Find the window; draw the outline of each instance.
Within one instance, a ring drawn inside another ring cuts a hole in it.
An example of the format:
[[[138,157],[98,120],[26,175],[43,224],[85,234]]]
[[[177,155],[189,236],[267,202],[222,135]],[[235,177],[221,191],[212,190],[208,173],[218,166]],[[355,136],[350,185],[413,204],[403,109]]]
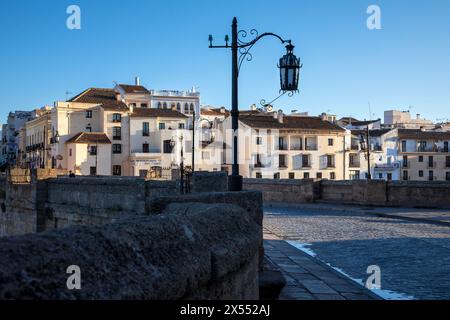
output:
[[[316,174],[316,178],[318,179],[322,179],[322,173],[321,172],[317,172]]]
[[[392,181],[392,173],[387,173],[387,179],[388,181]]]
[[[116,176],[121,176],[121,166],[119,165],[113,165],[113,175]]]
[[[141,108],[148,108],[148,104],[146,103],[141,103]]]
[[[172,153],[173,149],[171,145],[171,140],[164,140],[163,143],[163,153],[168,154]]]
[[[334,155],[327,155],[327,167],[330,168],[334,168],[335,164],[334,166]]]
[[[92,128],[89,124],[85,129],[85,132],[92,132]]]
[[[88,118],[92,118],[93,112],[92,114],[92,110],[86,110],[85,117]]]
[[[450,142],[446,141],[444,143],[444,150],[442,151],[446,152],[449,152],[449,143]]]
[[[358,170],[351,170],[350,173],[350,179],[353,180],[359,180],[360,178],[360,171]]]
[[[289,179],[295,179],[295,173],[291,172],[289,174]]]
[[[112,121],[116,123],[120,123],[121,121],[121,114],[117,113],[114,113],[112,117]]]
[[[90,146],[89,149],[89,153],[92,157],[93,156],[97,155],[97,146]]]
[[[184,106],[184,111],[185,113],[189,113],[189,106],[186,102]]]
[[[309,155],[302,155],[302,167],[310,167]]]
[[[274,179],[279,180],[280,178],[280,173],[275,173],[274,175]]]
[[[419,162],[421,162],[421,164],[424,160],[423,156],[419,156],[418,161]]]
[[[112,147],[113,154],[121,154],[122,152],[122,147],[121,149],[122,145],[120,144],[113,144]]]
[[[121,140],[121,127],[113,127],[113,140]]]
[[[427,150],[427,142],[425,141],[419,141],[418,146],[418,152],[426,152]]]
[[[423,170],[419,170],[418,174],[420,178],[421,177],[424,177],[424,171]]]
[[[406,152],[407,141],[406,143],[406,141],[402,141],[401,144],[401,150],[402,152]]]
[[[256,137],[256,144],[258,145],[262,145],[262,137]]]
[[[143,136],[149,136],[149,123],[147,122],[143,122],[142,133]]]
[[[95,167],[90,167],[90,175],[93,176],[97,175],[97,168]]]
[[[256,179],[262,179],[262,173],[258,172],[256,174]]]
[[[433,181],[434,179],[434,171],[430,170],[429,172],[428,179],[429,181]]]
[[[335,180],[336,178],[335,172],[330,172],[330,180]]]
[[[167,104],[165,101],[163,104],[163,109],[167,109]]]
[[[284,137],[279,137],[279,150],[287,150],[287,146],[285,145],[285,141]]]
[[[408,156],[403,156],[403,162],[402,164],[404,168],[408,168]]]
[[[450,172],[446,172],[446,181],[450,181]]]
[[[179,103],[178,102],[176,107],[178,112],[181,112],[181,104]]]
[[[334,139],[330,138],[329,140],[328,138],[328,146],[333,146],[334,144]]]
[[[383,179],[383,175],[384,174],[380,173],[379,172],[378,177],[381,181]]]
[[[210,153],[206,151],[202,151],[202,160],[209,160],[210,158]]]
[[[149,145],[148,143],[144,143],[142,146],[142,152],[145,153],[149,153]]]
[[[130,103],[129,106],[130,110],[131,109],[136,107],[136,103]]]
[[[357,167],[358,165],[356,159],[357,159],[357,155],[355,154],[350,154],[349,159],[350,167]]]
[[[159,130],[164,130],[165,128],[165,123],[161,123],[163,122],[159,123]]]
[[[404,170],[403,173],[403,177],[402,177],[404,181],[408,181],[409,179],[408,175],[408,171],[406,170]]]
[[[449,168],[450,166],[450,156],[447,156],[446,159],[446,167]]]
[[[161,102],[158,102],[157,107],[158,109],[162,109],[162,105]]]
[[[285,168],[287,167],[286,156],[287,155],[279,155],[279,167],[281,168]]]
[[[192,102],[190,105],[190,113],[194,113],[194,105]]]
[[[434,158],[433,156],[429,156],[428,159],[428,167],[430,168],[434,168]]]
[[[72,157],[72,148],[70,148],[69,151],[69,156]]]
[[[309,172],[305,172],[303,176],[304,179],[309,179],[310,177],[310,176]]]
[[[185,129],[185,123],[179,123],[178,126],[179,129]]]
[[[175,110],[176,108],[176,104],[174,103],[172,103],[170,108],[171,110]]]

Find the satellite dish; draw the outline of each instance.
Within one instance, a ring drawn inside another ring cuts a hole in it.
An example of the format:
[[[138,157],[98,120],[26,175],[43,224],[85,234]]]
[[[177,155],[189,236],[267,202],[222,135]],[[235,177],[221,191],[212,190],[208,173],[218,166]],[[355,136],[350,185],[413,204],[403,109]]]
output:
[[[251,107],[251,110],[256,111],[257,109],[256,103],[255,105],[254,103]]]

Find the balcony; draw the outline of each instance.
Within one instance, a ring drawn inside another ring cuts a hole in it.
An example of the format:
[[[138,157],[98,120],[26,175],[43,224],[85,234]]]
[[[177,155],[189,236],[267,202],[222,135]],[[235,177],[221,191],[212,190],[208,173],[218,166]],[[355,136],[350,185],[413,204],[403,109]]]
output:
[[[359,145],[356,145],[352,144],[351,146],[351,150],[356,151],[360,150],[359,149]]]
[[[318,146],[316,145],[306,145],[305,150],[310,151],[316,151],[318,150]]]

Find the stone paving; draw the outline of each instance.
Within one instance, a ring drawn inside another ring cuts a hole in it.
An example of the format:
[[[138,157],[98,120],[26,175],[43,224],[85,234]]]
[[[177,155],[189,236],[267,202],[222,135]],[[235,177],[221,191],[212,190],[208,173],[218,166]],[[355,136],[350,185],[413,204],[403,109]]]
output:
[[[330,268],[325,266],[296,248],[272,234],[265,232],[264,243],[266,256],[280,269],[286,279],[287,283],[280,296],[281,300],[369,300],[378,299],[373,294],[363,287],[342,276]]]
[[[293,241],[314,252],[319,260],[341,270],[354,279],[363,280],[367,279],[367,268],[372,265],[378,265],[381,270],[381,286],[389,299],[450,299],[450,227],[417,221],[385,218],[350,209],[342,210],[316,210],[312,207],[303,209],[282,205],[265,206],[264,227],[281,239]]]

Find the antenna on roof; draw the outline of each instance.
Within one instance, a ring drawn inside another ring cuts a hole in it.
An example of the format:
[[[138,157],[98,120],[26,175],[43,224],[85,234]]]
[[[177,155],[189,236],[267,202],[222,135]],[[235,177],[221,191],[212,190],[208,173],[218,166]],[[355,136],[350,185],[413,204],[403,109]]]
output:
[[[72,93],[72,92],[67,91],[65,92],[66,100],[65,98],[66,101],[69,100],[69,95],[73,94]]]

